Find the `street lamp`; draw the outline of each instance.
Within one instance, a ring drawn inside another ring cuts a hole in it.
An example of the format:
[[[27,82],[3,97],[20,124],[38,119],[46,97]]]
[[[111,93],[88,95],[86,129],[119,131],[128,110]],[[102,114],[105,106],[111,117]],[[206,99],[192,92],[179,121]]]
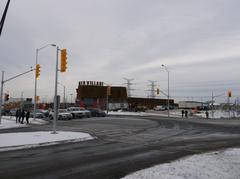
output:
[[[63,102],[65,106],[66,101],[65,96],[65,92],[66,86],[61,83],[58,82],[58,84],[62,86],[63,88]]]
[[[70,94],[71,98],[71,106],[72,104],[72,98],[73,94]]]
[[[168,74],[168,96],[167,94],[168,100],[168,117],[170,117],[170,113],[169,110],[170,110],[169,106],[170,108],[169,103],[169,71],[167,67],[163,64],[160,66],[164,67]]]
[[[34,96],[34,121],[36,117],[36,103],[37,89],[37,77],[35,74],[35,81]],[[48,44],[40,48],[36,49],[36,63],[35,68],[37,66],[38,62],[38,55],[39,51],[49,46],[56,47],[56,45],[54,44]]]

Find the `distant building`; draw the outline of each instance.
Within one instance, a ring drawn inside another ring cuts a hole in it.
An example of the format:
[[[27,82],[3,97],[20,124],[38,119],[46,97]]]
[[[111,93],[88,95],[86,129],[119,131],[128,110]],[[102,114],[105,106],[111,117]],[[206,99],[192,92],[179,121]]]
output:
[[[167,99],[145,98],[128,97],[127,95],[127,91],[126,87],[116,86],[111,86],[111,93],[108,97],[108,102],[109,110],[124,109],[136,110],[137,109],[152,109],[156,106],[160,105],[165,106],[167,106]],[[78,85],[78,88],[76,89],[77,93],[76,103],[80,106],[85,107],[95,107],[103,109],[106,109],[107,101],[107,90],[108,86],[104,86],[104,82],[94,81],[80,81]],[[169,100],[171,108],[173,108],[174,104],[174,99]]]
[[[184,109],[192,109],[196,108],[201,109],[205,109],[209,106],[208,103],[201,102],[195,101],[180,101],[178,102],[179,108]]]
[[[111,87],[111,94],[107,97],[107,87],[109,86],[104,86],[104,82],[92,81],[80,81],[77,90],[76,88],[77,94],[77,96],[76,103],[83,107],[97,107],[102,109],[106,109],[107,102],[107,98],[108,98],[109,109],[122,108],[128,108],[127,99],[127,92],[126,87],[112,86]]]
[[[157,106],[165,106],[163,107],[167,108],[168,102],[168,100],[166,99],[149,98],[143,98],[129,97],[128,100],[128,102],[130,110],[139,109],[139,108],[148,109],[152,109]],[[170,108],[173,108],[174,106],[174,101],[175,100],[171,99],[169,101]]]

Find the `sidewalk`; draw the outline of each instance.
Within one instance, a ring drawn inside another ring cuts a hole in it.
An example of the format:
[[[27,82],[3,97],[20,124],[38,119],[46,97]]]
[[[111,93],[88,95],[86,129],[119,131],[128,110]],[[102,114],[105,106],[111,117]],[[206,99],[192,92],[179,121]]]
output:
[[[79,132],[63,131],[59,131],[55,134],[52,133],[52,131],[39,131],[37,132],[28,132],[6,133],[0,133],[0,152],[11,150],[25,149],[30,148],[36,147],[53,145],[72,142],[77,142],[95,139],[95,137],[92,137],[90,134],[86,133]],[[15,118],[16,117],[5,116],[2,118],[2,122],[0,125],[0,130],[5,129],[17,128],[28,127],[32,125],[30,124],[38,125],[42,125],[48,123],[48,122],[41,119],[36,119],[30,118],[29,122],[31,123],[29,124],[24,124],[16,123]]]

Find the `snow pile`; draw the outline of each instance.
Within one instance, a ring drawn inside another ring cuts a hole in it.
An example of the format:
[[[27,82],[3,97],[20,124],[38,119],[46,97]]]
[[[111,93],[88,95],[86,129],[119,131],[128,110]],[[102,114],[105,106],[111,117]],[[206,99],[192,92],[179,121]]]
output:
[[[238,112],[232,111],[231,112],[220,110],[215,110],[214,109],[213,114],[211,110],[208,111],[209,113],[209,118],[213,118],[217,119],[222,118],[233,118],[238,117],[240,116]],[[206,111],[202,111],[200,112],[195,114],[195,116],[206,118],[206,114],[205,113]]]
[[[150,168],[142,170],[127,176],[122,179],[182,179],[204,179],[208,178],[213,179],[240,179],[240,149],[227,149],[229,150],[213,152],[205,154],[195,155],[188,157],[169,163],[160,165]]]
[[[109,110],[108,115],[120,115],[125,116],[123,115],[130,116],[160,116],[167,117],[168,115],[167,113],[163,113],[147,112],[137,112],[121,111],[110,111]],[[172,113],[170,113],[170,116],[173,117],[180,117],[180,114]]]
[[[12,116],[3,116],[2,119],[0,126],[0,129],[16,128],[24,127],[28,126],[26,124],[26,119],[24,119],[24,124],[16,123],[16,118]],[[33,118],[29,118],[29,123],[31,124],[35,124],[39,125],[49,123],[46,121],[41,119],[37,119],[36,117],[35,121]]]
[[[62,143],[72,142],[76,142],[90,140],[95,139],[91,135],[87,133],[75,132],[58,131],[56,134],[53,134],[49,131],[45,131],[43,132],[28,132],[10,133],[6,133],[0,134],[0,151],[13,150],[19,149],[36,147],[41,146],[52,145]]]

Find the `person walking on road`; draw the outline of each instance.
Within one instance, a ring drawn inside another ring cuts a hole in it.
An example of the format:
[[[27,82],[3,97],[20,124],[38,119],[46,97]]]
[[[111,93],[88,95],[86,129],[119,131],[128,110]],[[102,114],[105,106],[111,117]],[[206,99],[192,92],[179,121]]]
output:
[[[184,110],[181,111],[182,115],[182,119],[184,116]]]
[[[205,113],[206,115],[207,120],[209,118],[209,114],[207,110]]]
[[[21,116],[22,112],[20,108],[18,114],[18,122],[21,123]]]
[[[188,112],[189,111],[185,110],[185,117],[188,118]]]
[[[26,114],[26,118],[27,124],[29,124],[29,120],[30,114],[29,109]]]
[[[20,110],[18,108],[16,111],[16,116],[15,114],[16,118],[16,124],[19,120]]]
[[[25,113],[24,108],[21,113],[21,117],[22,119],[21,123],[22,125],[25,117]]]

